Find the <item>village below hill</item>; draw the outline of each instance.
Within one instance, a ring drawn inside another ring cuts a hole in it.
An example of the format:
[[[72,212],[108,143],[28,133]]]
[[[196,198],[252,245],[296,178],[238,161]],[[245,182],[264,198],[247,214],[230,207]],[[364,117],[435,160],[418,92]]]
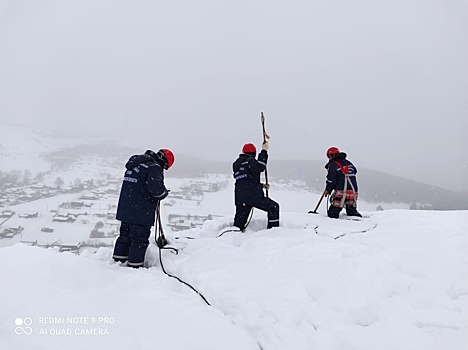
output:
[[[57,249],[61,252],[68,251],[79,254],[85,251],[95,252],[101,247],[112,246],[119,233],[120,222],[115,217],[120,189],[121,179],[108,178],[99,180],[88,180],[64,187],[62,181],[56,181],[52,186],[32,181],[26,184],[16,185],[9,183],[4,184],[0,190],[0,247],[9,246],[19,242],[34,246]],[[168,199],[163,202],[162,216],[167,228],[174,232],[199,227],[207,220],[220,216],[215,212],[209,212],[203,209],[203,202],[206,193],[215,193],[228,187],[228,179],[221,177],[196,180],[179,181]]]

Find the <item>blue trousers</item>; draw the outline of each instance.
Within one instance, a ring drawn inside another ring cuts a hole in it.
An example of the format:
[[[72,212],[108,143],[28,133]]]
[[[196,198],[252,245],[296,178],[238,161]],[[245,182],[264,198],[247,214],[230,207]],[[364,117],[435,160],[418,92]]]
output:
[[[236,211],[234,219],[234,225],[243,231],[247,222],[250,212],[253,207],[267,212],[268,218],[268,224],[267,228],[278,227],[279,225],[279,204],[271,199],[267,197],[258,197],[260,198],[248,199],[243,202],[236,204]]]
[[[115,245],[113,255],[114,260],[123,262],[128,261],[129,266],[137,268],[143,266],[146,251],[149,244],[149,238],[151,231],[151,225],[142,225],[130,224],[125,222],[121,222],[120,233]]]

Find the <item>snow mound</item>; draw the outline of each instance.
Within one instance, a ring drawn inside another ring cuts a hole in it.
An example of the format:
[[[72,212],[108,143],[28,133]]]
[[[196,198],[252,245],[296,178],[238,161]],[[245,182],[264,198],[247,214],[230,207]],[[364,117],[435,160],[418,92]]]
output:
[[[165,232],[172,246],[180,248],[178,255],[162,250],[151,244],[147,253],[147,269],[134,270],[112,262],[112,249],[102,248],[97,253],[79,256],[20,245],[0,249],[0,279],[4,287],[0,291],[2,301],[0,331],[1,347],[7,349],[81,349],[88,346],[94,349],[128,348],[135,349],[261,349],[266,350],[301,349],[378,349],[463,350],[467,343],[468,317],[468,287],[466,277],[468,270],[468,211],[443,212],[391,210],[383,212],[363,212],[369,217],[359,221],[335,220],[319,215],[282,212],[281,227],[267,230],[265,215],[255,215],[245,232],[228,232],[218,236],[232,225],[232,217],[222,217],[205,223],[202,228],[181,232]],[[163,274],[161,260],[166,271],[189,283],[213,305],[208,307],[197,294],[185,285]],[[112,320],[112,323],[66,323],[69,317],[83,317]],[[19,318],[32,323],[32,335],[16,334],[15,330],[28,327],[14,322]],[[100,335],[74,334],[95,328],[108,331]],[[71,328],[71,334],[50,335]],[[60,321],[63,317],[64,323],[49,324],[43,321]]]

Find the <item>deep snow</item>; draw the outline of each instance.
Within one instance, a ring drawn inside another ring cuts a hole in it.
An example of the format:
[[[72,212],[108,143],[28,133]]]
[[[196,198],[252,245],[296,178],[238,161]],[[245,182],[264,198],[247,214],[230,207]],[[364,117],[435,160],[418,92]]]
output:
[[[203,215],[210,213],[223,216],[206,222],[203,228],[175,233],[165,228],[166,237],[181,249],[179,255],[163,250],[162,257],[166,270],[194,286],[212,304],[210,308],[193,290],[162,273],[157,246],[150,245],[147,256],[148,269],[135,270],[113,263],[110,248],[101,248],[96,254],[86,253],[79,256],[20,244],[8,246],[20,240],[53,241],[59,239],[67,243],[88,238],[91,227],[84,224],[65,226],[68,230],[46,234],[38,230],[51,221],[50,209],[57,209],[60,202],[77,199],[81,195],[62,195],[17,205],[13,209],[18,213],[39,211],[39,218],[29,221],[15,217],[8,220],[9,225],[23,225],[24,231],[10,240],[0,239],[0,260],[0,350],[59,349],[94,349],[237,350],[261,349],[268,350],[396,350],[465,350],[468,339],[468,211],[439,212],[400,210],[408,207],[400,203],[384,204],[385,212],[373,211],[377,204],[359,201],[359,210],[369,217],[361,221],[334,220],[324,217],[325,202],[320,206],[318,215],[305,214],[317,204],[320,194],[277,184],[272,177],[270,195],[281,204],[281,227],[267,231],[265,213],[256,210],[246,233],[229,232],[216,238],[233,220],[232,178],[227,190],[206,194],[201,206],[179,202],[170,210]],[[62,139],[53,144],[32,134],[27,140],[14,130],[7,134],[0,128],[6,141],[1,163],[16,169],[50,169],[50,164],[40,162],[40,154],[62,146]],[[98,160],[80,159],[68,169],[59,169],[47,175],[44,182],[49,184],[61,175],[67,184],[77,178],[111,175],[121,177],[123,169],[110,167]],[[169,189],[175,190],[189,180],[173,179],[169,172],[166,181]],[[105,207],[114,199],[101,200],[95,205]],[[169,209],[162,205],[164,220]]]
[[[0,349],[112,349],[119,348],[142,349],[262,349],[266,350],[297,349],[359,350],[364,349],[463,350],[468,342],[468,211],[446,212],[395,210],[363,213],[370,217],[361,221],[339,220],[297,212],[282,213],[280,228],[267,230],[264,213],[256,211],[246,233],[229,232],[216,238],[232,221],[231,215],[206,222],[202,229],[173,233],[166,229],[166,236],[182,249],[178,255],[163,250],[162,257],[166,270],[194,286],[213,306],[207,306],[199,296],[187,287],[161,273],[157,246],[151,245],[147,254],[148,269],[134,270],[112,262],[110,248],[101,248],[97,253],[78,256],[19,244],[0,249],[0,297],[2,301],[0,312]],[[18,317],[31,322],[32,335],[16,334]],[[68,317],[95,317],[96,323],[67,323]],[[95,328],[103,335],[82,335]],[[65,323],[49,324],[43,322],[62,319]],[[106,316],[112,323],[97,323]],[[51,332],[72,333],[53,336]]]

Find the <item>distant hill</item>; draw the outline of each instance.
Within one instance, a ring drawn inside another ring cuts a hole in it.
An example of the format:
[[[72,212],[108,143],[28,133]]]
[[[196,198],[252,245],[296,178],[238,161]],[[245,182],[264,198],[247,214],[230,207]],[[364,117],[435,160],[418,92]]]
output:
[[[380,203],[401,202],[410,204],[415,203],[425,205],[435,210],[453,210],[468,209],[468,196],[445,189],[381,172],[358,167],[358,175],[359,193],[361,198],[369,202]],[[303,160],[281,160],[277,161],[271,161],[269,168],[269,175],[285,179],[296,179],[305,181],[310,188],[320,192],[324,190],[326,173],[324,166],[326,162],[321,161]]]
[[[404,203],[422,205],[435,210],[468,210],[468,195],[461,194],[434,186],[377,171],[362,168],[358,168],[358,183],[360,187],[359,193],[361,198],[373,203],[385,203],[400,202]],[[268,167],[268,172],[271,182],[275,179],[288,180],[302,180],[312,189],[321,193],[325,187],[326,172],[323,161],[305,160],[270,160]],[[211,162],[187,156],[180,155],[177,164],[170,172],[170,176],[181,177],[186,177],[211,173],[231,174],[231,163]]]
[[[40,132],[32,129],[0,125],[0,172],[8,172],[14,169],[32,172],[47,171],[52,172],[76,162],[79,158],[83,159],[100,157],[102,167],[115,168],[115,173],[119,174],[129,156],[144,152],[142,148],[112,140],[71,138],[62,135]],[[360,198],[372,203],[384,203],[401,202],[410,205],[415,203],[417,207],[424,206],[428,209],[443,210],[468,210],[468,194],[462,194],[430,185],[381,172],[362,168],[357,163],[358,171],[358,178]],[[324,168],[325,162],[310,160],[270,160],[268,169],[271,183],[275,180],[302,180],[313,190],[320,192],[324,190],[326,172]],[[231,174],[232,162],[213,162],[177,153],[175,165],[166,175],[173,177],[196,177],[211,173],[216,174]],[[235,153],[232,160],[237,157]]]

